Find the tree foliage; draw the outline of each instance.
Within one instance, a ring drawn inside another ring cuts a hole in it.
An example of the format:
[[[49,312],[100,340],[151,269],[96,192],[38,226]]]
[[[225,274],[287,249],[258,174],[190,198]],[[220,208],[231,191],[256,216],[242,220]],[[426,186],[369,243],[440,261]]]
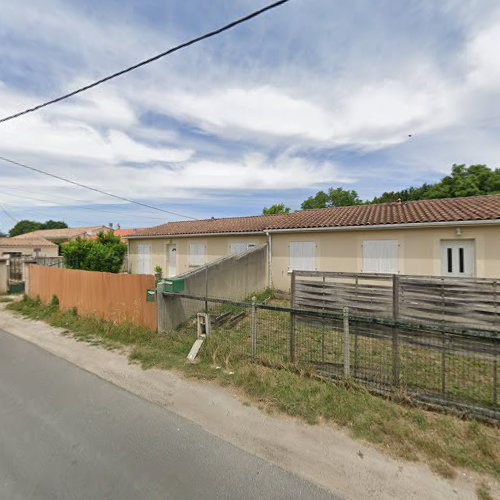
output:
[[[346,190],[341,187],[336,188],[330,188],[328,192],[320,191],[316,193],[316,195],[310,197],[301,204],[301,209],[310,209],[323,208],[338,207],[354,205],[359,205],[363,203],[355,190]]]
[[[438,182],[434,184],[428,184],[426,183],[419,187],[412,187],[400,191],[386,192],[382,195],[373,199],[372,203],[393,202],[398,200],[405,201],[438,198],[448,198],[481,195],[491,194],[500,192],[500,169],[491,169],[485,165],[480,164],[468,166],[461,164],[453,164],[451,174],[444,177]]]
[[[39,230],[48,229],[55,229],[66,228],[68,227],[66,223],[62,221],[49,220],[44,223],[25,219],[17,222],[9,232],[9,236],[12,237],[20,235]]]
[[[290,208],[286,207],[284,203],[278,203],[280,204],[275,204],[269,207],[270,208],[264,207],[261,214],[265,215],[287,214],[290,213]]]
[[[65,264],[67,268],[94,271],[118,273],[121,269],[125,255],[128,247],[121,240],[119,236],[115,236],[112,230],[107,233],[100,232],[95,239],[85,239],[77,238],[66,243],[61,246],[61,252],[65,259]]]

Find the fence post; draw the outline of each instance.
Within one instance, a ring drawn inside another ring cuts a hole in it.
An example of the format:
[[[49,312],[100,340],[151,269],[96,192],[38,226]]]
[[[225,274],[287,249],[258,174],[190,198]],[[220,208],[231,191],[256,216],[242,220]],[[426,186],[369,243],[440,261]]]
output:
[[[393,386],[398,387],[400,382],[400,362],[399,347],[398,328],[394,325],[392,329],[392,380]]]
[[[289,337],[290,344],[289,348],[290,350],[290,360],[292,363],[295,362],[295,315],[293,311],[290,314],[290,339]],[[296,280],[295,271],[292,271],[291,280],[291,306],[293,310],[295,303],[295,290]]]
[[[446,352],[448,347],[447,336],[445,332],[443,332],[442,339],[441,363],[441,393],[443,398],[445,397],[446,389]]]
[[[344,376],[349,379],[350,376],[350,345],[349,322],[349,308],[344,306],[343,311],[343,324],[344,346]]]
[[[493,404],[496,408],[497,404],[497,362],[496,357],[493,363],[493,378],[492,382],[493,388]]]
[[[400,278],[397,274],[393,274],[393,281],[392,285],[393,289],[393,318],[396,322],[399,318],[400,298]]]
[[[254,359],[256,355],[257,327],[257,318],[256,297],[254,296],[252,297],[251,314],[251,346],[252,356]]]

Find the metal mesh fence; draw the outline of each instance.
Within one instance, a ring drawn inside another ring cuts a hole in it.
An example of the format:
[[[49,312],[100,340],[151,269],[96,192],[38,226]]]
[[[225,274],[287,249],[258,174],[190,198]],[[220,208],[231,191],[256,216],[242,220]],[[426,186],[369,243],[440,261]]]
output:
[[[244,360],[256,360],[270,365],[303,364],[313,367],[322,376],[336,378],[348,377],[378,392],[399,394],[439,405],[452,405],[469,412],[500,420],[500,409],[498,399],[498,362],[500,358],[500,336],[496,333],[437,329],[430,325],[405,323],[351,316],[346,308],[343,314],[305,310],[267,303],[240,302],[214,298],[195,297],[184,294],[174,294],[182,300],[182,305],[189,318],[179,329],[196,329],[196,312],[208,312],[211,323],[211,332],[206,344],[209,354],[229,365]]]

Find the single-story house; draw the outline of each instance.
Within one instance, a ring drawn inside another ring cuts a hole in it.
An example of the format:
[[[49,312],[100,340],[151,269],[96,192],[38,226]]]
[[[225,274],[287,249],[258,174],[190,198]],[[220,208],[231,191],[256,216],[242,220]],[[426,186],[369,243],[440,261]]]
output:
[[[129,253],[129,272],[151,274],[155,265],[160,265],[168,276],[173,276],[226,255],[240,252],[259,244],[268,244],[268,283],[278,289],[288,289],[290,285],[289,270],[306,270],[408,274],[421,275],[500,278],[500,194],[474,197],[414,201],[295,211],[290,214],[224,218],[166,223],[137,233],[128,237]]]
[[[42,238],[18,238],[14,237],[10,238],[6,237],[4,238],[0,238],[0,257],[19,257],[23,256],[34,257],[58,257],[58,246],[52,242]]]
[[[43,238],[55,243],[61,243],[78,238],[79,237],[85,239],[96,235],[102,231],[106,232],[110,230],[109,226],[99,225],[98,226],[76,227],[70,228],[52,229],[38,230],[13,237],[23,239],[39,238]]]

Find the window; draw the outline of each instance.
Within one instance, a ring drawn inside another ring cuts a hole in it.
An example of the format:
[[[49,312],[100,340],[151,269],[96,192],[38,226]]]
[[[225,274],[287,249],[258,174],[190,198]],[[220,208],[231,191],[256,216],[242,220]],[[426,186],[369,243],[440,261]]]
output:
[[[390,273],[394,274],[399,272],[399,240],[365,240],[363,243],[363,262],[362,271],[368,273]]]
[[[244,243],[239,242],[241,243],[231,243],[230,246],[230,253],[231,255],[241,253],[246,251],[251,248],[253,248],[257,245],[254,243]]]
[[[316,243],[308,241],[304,242],[300,242],[290,242],[289,247],[289,255],[290,259],[289,264],[289,269],[292,270],[316,271]]]
[[[151,245],[147,244],[138,244],[137,249],[137,274],[152,274],[151,253]]]
[[[200,266],[206,264],[206,245],[202,243],[190,243],[189,246],[189,266]]]

